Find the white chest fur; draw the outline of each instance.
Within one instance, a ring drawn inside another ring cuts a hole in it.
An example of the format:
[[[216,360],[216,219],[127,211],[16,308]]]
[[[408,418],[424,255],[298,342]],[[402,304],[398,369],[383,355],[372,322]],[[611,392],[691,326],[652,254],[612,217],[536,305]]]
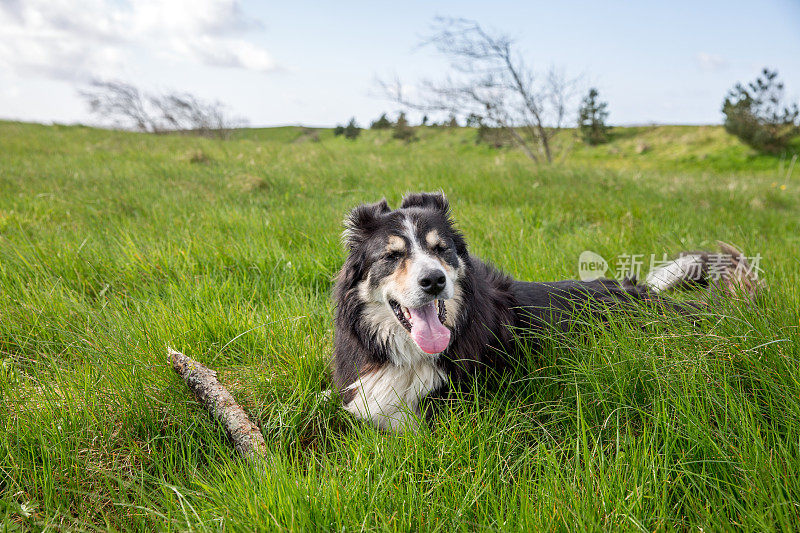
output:
[[[362,376],[347,388],[356,390],[356,396],[344,406],[346,410],[361,418],[370,420],[378,426],[385,429],[400,430],[417,427],[420,401],[444,382],[445,378],[444,373],[436,365],[434,359],[427,359],[400,366],[389,363],[375,371]]]

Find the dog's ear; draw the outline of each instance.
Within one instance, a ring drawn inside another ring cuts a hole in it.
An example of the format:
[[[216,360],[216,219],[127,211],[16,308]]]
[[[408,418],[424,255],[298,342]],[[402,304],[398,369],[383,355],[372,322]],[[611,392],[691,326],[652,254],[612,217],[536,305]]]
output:
[[[413,207],[430,208],[440,211],[449,216],[450,211],[449,204],[445,196],[442,192],[437,192],[435,193],[415,193],[404,196],[402,201],[401,208]]]
[[[363,241],[375,225],[380,216],[391,211],[391,210],[385,198],[380,201],[372,204],[362,204],[352,210],[344,220],[345,229],[342,235],[342,240],[345,246],[349,248],[353,248]]]

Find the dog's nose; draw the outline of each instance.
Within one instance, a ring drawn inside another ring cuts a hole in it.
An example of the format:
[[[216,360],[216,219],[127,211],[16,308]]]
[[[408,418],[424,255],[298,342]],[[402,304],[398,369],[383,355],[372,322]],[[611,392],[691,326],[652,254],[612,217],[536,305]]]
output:
[[[420,286],[424,292],[432,295],[436,295],[442,291],[446,284],[446,278],[444,274],[441,270],[431,270],[424,273],[419,279]]]

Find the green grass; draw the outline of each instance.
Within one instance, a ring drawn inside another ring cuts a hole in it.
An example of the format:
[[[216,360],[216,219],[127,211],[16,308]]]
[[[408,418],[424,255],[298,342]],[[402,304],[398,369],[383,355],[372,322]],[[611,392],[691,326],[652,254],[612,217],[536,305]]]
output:
[[[716,127],[665,127],[617,129],[611,144],[593,148],[575,146],[562,165],[535,167],[516,151],[474,146],[472,130],[424,130],[411,145],[390,140],[388,132],[367,132],[355,142],[297,128],[246,130],[225,142],[178,136],[153,136],[83,128],[0,123],[0,463],[0,529],[235,531],[276,530],[675,530],[793,530],[800,521],[800,358],[799,333],[800,165],[787,180],[788,159],[755,155]],[[731,301],[696,329],[680,321],[658,320],[643,329],[620,321],[550,342],[551,348],[522,359],[519,371],[446,404],[438,424],[411,434],[390,435],[360,424],[317,395],[330,385],[326,365],[332,346],[330,283],[345,255],[339,243],[340,222],[349,207],[386,196],[395,206],[405,191],[441,189],[447,193],[473,251],[519,278],[545,280],[576,277],[579,252],[589,249],[608,257],[712,247],[718,238],[759,254],[769,288],[755,307]],[[261,426],[271,449],[265,468],[254,469],[236,458],[224,436],[166,365],[166,343],[219,370],[222,379]]]

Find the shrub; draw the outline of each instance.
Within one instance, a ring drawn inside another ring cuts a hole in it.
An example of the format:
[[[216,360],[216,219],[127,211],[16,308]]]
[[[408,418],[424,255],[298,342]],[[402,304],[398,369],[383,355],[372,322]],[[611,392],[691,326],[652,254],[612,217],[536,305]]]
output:
[[[608,116],[607,103],[599,101],[597,89],[591,88],[589,92],[582,102],[579,111],[579,116],[578,123],[580,134],[584,142],[590,145],[595,145],[604,143],[608,141],[608,133],[611,128],[605,124]]]
[[[479,128],[483,123],[482,117],[474,113],[470,113],[466,119],[466,127],[470,127]]]
[[[762,152],[775,153],[785,149],[791,140],[800,135],[800,126],[797,121],[800,114],[797,103],[788,104],[784,102],[784,84],[777,79],[778,73],[765,68],[760,76],[745,87],[740,83],[730,90],[723,103],[722,111],[725,116],[724,126],[726,130],[750,146]]]
[[[401,140],[410,141],[415,138],[415,130],[410,126],[408,121],[404,112],[401,112],[393,128],[392,138]]]
[[[476,139],[476,144],[487,144],[495,148],[501,148],[511,146],[514,144],[514,140],[508,129],[497,127],[490,127],[482,123],[478,128]]]
[[[334,136],[339,136],[343,135],[345,130],[344,126],[340,125],[338,125],[333,129]]]
[[[355,140],[361,133],[361,128],[356,124],[355,118],[351,118],[347,125],[343,130],[343,134],[345,138],[351,140]]]
[[[496,148],[500,148],[513,145],[514,140],[511,134],[507,129],[500,127],[493,127],[489,126],[484,122],[483,118],[475,114],[469,114],[466,119],[466,127],[475,128],[477,129],[475,141],[476,144],[486,144]]]
[[[370,128],[373,129],[389,129],[392,127],[392,123],[384,112],[379,118],[371,123]]]
[[[499,127],[491,127],[484,123],[481,117],[477,117],[472,120],[468,117],[467,124],[477,128],[476,138],[475,140],[476,144],[486,144],[496,148],[500,148],[510,146],[514,144],[514,140],[511,134],[507,129]]]

